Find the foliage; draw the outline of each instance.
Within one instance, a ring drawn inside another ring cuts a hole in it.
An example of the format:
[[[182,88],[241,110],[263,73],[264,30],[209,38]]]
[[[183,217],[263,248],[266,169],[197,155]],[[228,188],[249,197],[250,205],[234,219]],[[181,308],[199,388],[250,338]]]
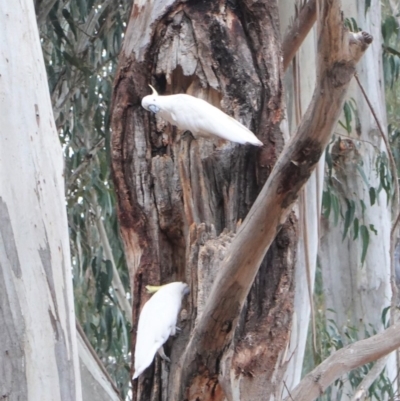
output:
[[[383,50],[383,63],[385,82],[388,88],[393,89],[394,84],[398,80],[400,71],[400,53],[398,49],[399,43],[399,29],[398,22],[395,16],[391,15],[387,15],[382,24]]]
[[[392,199],[394,189],[393,180],[386,152],[382,151],[376,147],[375,169],[375,178],[367,173],[364,167],[364,162],[359,153],[359,149],[363,146],[375,146],[371,143],[363,141],[359,136],[360,130],[360,123],[355,100],[351,99],[345,102],[343,109],[343,120],[338,122],[346,133],[334,135],[331,142],[327,148],[325,156],[326,166],[325,187],[322,202],[322,216],[327,219],[333,216],[334,225],[343,224],[343,241],[348,235],[354,240],[360,240],[362,244],[361,257],[361,265],[365,261],[370,241],[370,236],[378,234],[373,224],[369,223],[365,212],[367,205],[371,207],[379,201],[380,191],[385,190],[387,203]],[[368,199],[351,199],[351,191],[345,171],[355,171],[361,177],[365,187],[364,193],[368,193]],[[344,165],[351,166],[351,169],[344,169]],[[374,184],[377,180],[378,178],[378,185]]]
[[[393,11],[386,1],[383,7],[383,12],[385,16],[382,25],[382,35],[384,43],[383,48],[383,65],[385,81],[385,87],[388,122],[388,131],[392,152],[398,167],[398,174],[400,171],[400,116],[398,112],[400,105],[400,83],[399,79],[400,71],[400,42],[399,19],[399,15],[393,15]]]
[[[96,211],[100,210],[104,226],[113,252],[113,258],[125,290],[129,294],[129,278],[118,233],[115,198],[110,177],[109,144],[109,109],[117,59],[120,50],[131,1],[123,0],[58,0],[44,17],[45,10],[39,8],[46,2],[38,2],[36,13],[41,17],[39,27],[55,120],[64,152],[67,205],[70,234],[76,310],[77,317],[91,343],[120,389],[121,395],[125,399],[128,390],[129,374],[130,327],[125,313],[119,304],[112,284],[113,276],[112,261],[105,258],[104,241],[98,230]]]
[[[323,197],[323,217],[332,219],[334,224],[343,226],[343,239],[349,236],[354,240],[362,240],[361,263],[365,260],[371,235],[378,235],[374,226],[368,223],[366,209],[370,209],[380,201],[380,192],[385,191],[387,204],[393,198],[394,184],[387,153],[379,149],[371,142],[364,141],[361,135],[360,124],[355,99],[349,99],[344,105],[342,119],[338,125],[343,129],[333,139],[326,152],[326,168],[327,172]],[[321,269],[318,263],[316,278],[314,300],[316,306],[317,346],[319,351],[316,355],[312,353],[312,335],[309,329],[306,354],[303,370],[303,376],[316,367],[333,352],[348,344],[376,334],[375,327],[370,326],[359,329],[352,327],[343,327],[339,329],[336,324],[335,311],[331,310],[325,311]],[[388,129],[391,150],[395,157],[398,167],[400,160],[400,123],[398,115],[398,105],[400,60],[398,18],[389,12],[382,22],[382,32],[384,43],[382,52],[389,124]],[[373,362],[350,372],[336,381],[318,400],[338,400],[350,397],[354,391],[373,366]],[[377,399],[394,399],[396,384],[391,383],[385,369],[369,388],[369,397]],[[351,187],[347,183],[347,178],[340,172],[345,164],[354,166],[352,171],[360,176],[364,185],[364,192],[366,196],[362,199],[356,199],[351,196]],[[363,146],[374,146],[376,155],[373,164],[367,167],[358,155]],[[345,23],[350,31],[357,32],[360,28],[354,19],[346,19]],[[387,328],[389,316],[389,306],[382,311],[382,324]],[[370,6],[370,1],[365,2],[365,12]]]
[[[371,325],[362,329],[358,329],[350,326],[339,329],[336,324],[335,319],[335,311],[329,309],[325,315],[321,267],[318,262],[317,266],[314,298],[314,302],[316,306],[316,330],[317,336],[316,340],[318,353],[314,355],[311,351],[312,347],[312,331],[310,326],[307,341],[307,350],[304,362],[302,376],[313,370],[317,366],[334,352],[342,348],[348,344],[355,342],[363,338],[367,338],[377,333],[376,329]],[[357,387],[373,366],[375,363],[370,363],[350,372],[336,381],[333,385],[329,387],[325,393],[318,398],[319,401],[330,401],[335,400],[339,401],[344,398],[345,392],[349,392],[354,393]],[[389,380],[385,370],[384,369],[378,377],[369,388],[369,397],[374,396],[376,400],[390,399],[394,399],[396,385]],[[385,307],[381,314],[381,320],[384,327],[387,328],[389,324],[389,313],[390,307]]]
[[[76,309],[77,317],[93,346],[119,387],[123,398],[127,397],[129,374],[130,327],[125,314],[118,302],[112,283],[114,273],[111,261],[105,257],[104,245],[96,223],[96,210],[100,208],[116,266],[127,293],[129,293],[129,278],[119,238],[114,195],[110,178],[108,112],[111,100],[112,83],[116,69],[116,63],[131,2],[126,0],[57,0],[40,26],[40,32],[56,124],[64,151],[67,204],[70,233]],[[347,235],[362,242],[361,263],[365,260],[371,235],[376,235],[376,229],[367,221],[364,211],[378,202],[380,191],[385,190],[388,202],[393,192],[392,180],[386,154],[377,149],[375,172],[380,182],[378,186],[371,185],[361,159],[357,157],[358,128],[360,124],[355,99],[349,99],[344,105],[343,118],[340,124],[349,138],[342,140],[343,136],[336,136],[328,147],[326,157],[328,174],[323,199],[323,213],[325,218],[333,218],[334,223],[343,225],[343,240]],[[400,101],[398,97],[400,65],[398,22],[395,17],[389,15],[381,26],[384,40],[383,61],[388,97],[389,132],[394,154],[400,166],[400,120],[397,112]],[[345,340],[332,319],[327,322],[321,316],[318,320],[318,341],[321,352],[308,368],[324,359],[330,352],[343,346]],[[343,162],[354,163],[354,171],[362,177],[369,199],[353,199],[344,189],[338,176]],[[391,394],[391,387],[383,374],[369,390],[378,394]],[[348,379],[353,389],[372,366],[367,366],[349,374]],[[343,331],[349,342],[355,340],[359,334],[350,327]],[[361,30],[353,18],[345,21],[350,30],[356,32]],[[321,305],[323,295],[317,284],[317,305]],[[364,335],[370,335],[374,328],[369,328]],[[365,4],[365,12],[370,6],[369,0]],[[37,15],[43,15],[43,10],[37,9]]]

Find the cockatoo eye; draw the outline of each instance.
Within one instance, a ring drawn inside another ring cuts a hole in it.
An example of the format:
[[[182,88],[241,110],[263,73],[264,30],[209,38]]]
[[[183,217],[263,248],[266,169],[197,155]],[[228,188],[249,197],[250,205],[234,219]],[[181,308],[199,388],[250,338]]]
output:
[[[160,108],[153,104],[152,104],[148,106],[149,110],[152,112],[156,114],[158,111],[159,113]]]

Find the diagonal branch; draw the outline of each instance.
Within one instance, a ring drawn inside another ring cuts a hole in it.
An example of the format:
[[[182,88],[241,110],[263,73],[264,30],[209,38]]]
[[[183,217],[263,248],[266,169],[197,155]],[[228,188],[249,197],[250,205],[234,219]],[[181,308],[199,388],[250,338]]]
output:
[[[243,305],[262,261],[269,247],[289,213],[300,191],[310,176],[329,141],[342,109],[349,83],[355,71],[355,66],[368,46],[372,41],[372,37],[366,33],[350,34],[344,29],[339,0],[326,0],[321,3],[321,10],[318,28],[319,32],[318,53],[318,78],[312,101],[291,142],[286,146],[278,160],[269,178],[231,244],[214,283],[207,303],[195,329],[182,359],[182,369],[175,378],[180,382],[177,386],[179,393],[175,395],[174,399],[183,399],[188,391],[197,393],[213,381],[217,381],[219,370],[219,361],[225,349],[230,343]],[[197,372],[202,372],[203,380],[199,380]]]
[[[358,401],[365,400],[368,395],[369,388],[384,369],[388,360],[388,357],[384,357],[378,360],[365,377],[364,377],[362,381],[358,386],[351,401]]]
[[[304,377],[291,393],[291,397],[297,401],[311,401],[315,399],[324,392],[333,382],[344,374],[352,370],[383,357],[400,347],[400,324],[395,324],[386,330],[372,337],[349,345],[339,350],[334,353],[324,361],[315,369]],[[288,397],[283,401],[289,401],[292,399]]]
[[[286,34],[282,43],[283,70],[286,71],[290,63],[306,37],[317,19],[317,0],[309,0],[301,9],[290,29]]]
[[[92,188],[91,193],[92,206],[95,212],[96,224],[101,242],[104,252],[105,256],[111,263],[113,272],[112,283],[112,287],[115,293],[119,305],[121,309],[125,314],[126,320],[132,325],[132,310],[131,303],[126,297],[126,292],[123,285],[117,268],[115,262],[112,250],[108,238],[102,218],[100,205],[99,205],[95,191]]]

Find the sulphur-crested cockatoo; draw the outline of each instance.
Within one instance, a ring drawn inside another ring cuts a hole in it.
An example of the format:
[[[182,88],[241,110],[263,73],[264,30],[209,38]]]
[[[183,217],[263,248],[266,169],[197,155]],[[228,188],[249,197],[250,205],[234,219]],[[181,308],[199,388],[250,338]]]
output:
[[[163,359],[170,360],[164,355],[163,345],[168,339],[170,335],[175,335],[177,319],[181,306],[182,297],[190,292],[188,285],[182,282],[174,282],[160,287],[155,293],[145,304],[140,314],[139,318],[135,351],[135,370],[133,379],[136,379],[152,362],[157,351]]]
[[[239,122],[204,100],[185,94],[179,94],[163,96],[159,96],[156,90],[150,85],[153,91],[151,95],[145,96],[142,100],[142,107],[156,114],[166,121],[182,130],[188,130],[193,134],[205,137],[216,136],[234,142],[242,144],[248,143],[258,146],[264,145],[252,132]]]

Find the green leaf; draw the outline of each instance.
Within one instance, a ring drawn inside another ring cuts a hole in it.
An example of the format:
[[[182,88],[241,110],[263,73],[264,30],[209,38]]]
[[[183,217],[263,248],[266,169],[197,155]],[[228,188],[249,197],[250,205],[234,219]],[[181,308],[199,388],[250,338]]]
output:
[[[361,165],[359,164],[357,164],[357,167],[356,167],[365,184],[368,186],[369,186],[369,182]]]
[[[54,8],[49,12],[49,16],[52,26],[53,24],[54,30],[59,40],[59,43],[61,43],[64,38],[66,42],[70,44],[59,21],[56,13],[54,9]]]
[[[373,224],[369,224],[369,227],[372,232],[374,232],[375,235],[378,235],[378,233],[376,229]]]
[[[365,209],[366,211],[366,206],[363,200],[361,199],[360,198],[360,203],[362,211],[362,216],[364,219]]]
[[[332,158],[331,154],[329,150],[329,147],[327,147],[325,153],[325,161],[328,167],[328,177],[332,177],[332,173],[333,165]]]
[[[106,309],[105,318],[105,323],[107,335],[108,342],[107,344],[106,351],[109,351],[111,347],[113,336],[112,334],[113,330],[113,318],[112,309],[109,305]]]
[[[348,230],[350,226],[353,221],[355,212],[355,202],[352,200],[350,200],[346,199],[347,207],[346,213],[345,214],[344,231],[342,239],[342,241],[344,240],[347,234]]]
[[[358,238],[359,228],[359,222],[358,218],[355,218],[353,222],[353,232],[354,230],[353,240],[356,240]]]
[[[340,206],[339,201],[337,196],[333,194],[331,194],[331,201],[332,207],[334,214],[334,224],[337,225],[338,223],[340,211]]]
[[[372,207],[375,203],[376,199],[376,193],[375,188],[371,187],[369,189],[370,204]]]
[[[365,0],[365,14],[366,16],[367,12],[371,5],[371,0]]]
[[[353,112],[353,113],[355,120],[355,130],[356,132],[360,137],[361,133],[361,123],[358,111],[356,102],[355,102],[354,98],[351,98],[349,102],[349,104]]]
[[[360,228],[360,234],[362,242],[362,248],[361,263],[363,264],[365,260],[369,244],[369,238],[370,240],[369,232],[368,228],[364,225],[361,225]]]
[[[386,329],[388,327],[389,319],[387,319],[387,315],[390,310],[390,306],[388,306],[384,308],[382,312],[381,319],[383,325]]]
[[[83,21],[85,20],[88,13],[87,5],[87,1],[85,0],[77,0],[79,8],[81,20]]]
[[[71,15],[67,9],[65,8],[63,8],[62,13],[67,22],[70,27],[72,32],[73,32],[75,39],[76,41],[77,39],[77,33],[75,28],[75,24]]]
[[[347,101],[345,101],[343,109],[345,118],[346,126],[345,128],[349,134],[351,133],[352,129],[351,125],[352,119],[352,112],[350,107]]]
[[[112,282],[113,276],[113,269],[112,264],[110,260],[106,260],[105,263],[106,264],[107,276],[108,286],[110,286]]]
[[[397,50],[390,46],[386,45],[382,45],[384,51],[385,51],[393,55],[400,57],[400,51]]]
[[[323,192],[322,201],[322,213],[324,217],[324,218],[328,219],[331,211],[331,194],[329,190]]]

